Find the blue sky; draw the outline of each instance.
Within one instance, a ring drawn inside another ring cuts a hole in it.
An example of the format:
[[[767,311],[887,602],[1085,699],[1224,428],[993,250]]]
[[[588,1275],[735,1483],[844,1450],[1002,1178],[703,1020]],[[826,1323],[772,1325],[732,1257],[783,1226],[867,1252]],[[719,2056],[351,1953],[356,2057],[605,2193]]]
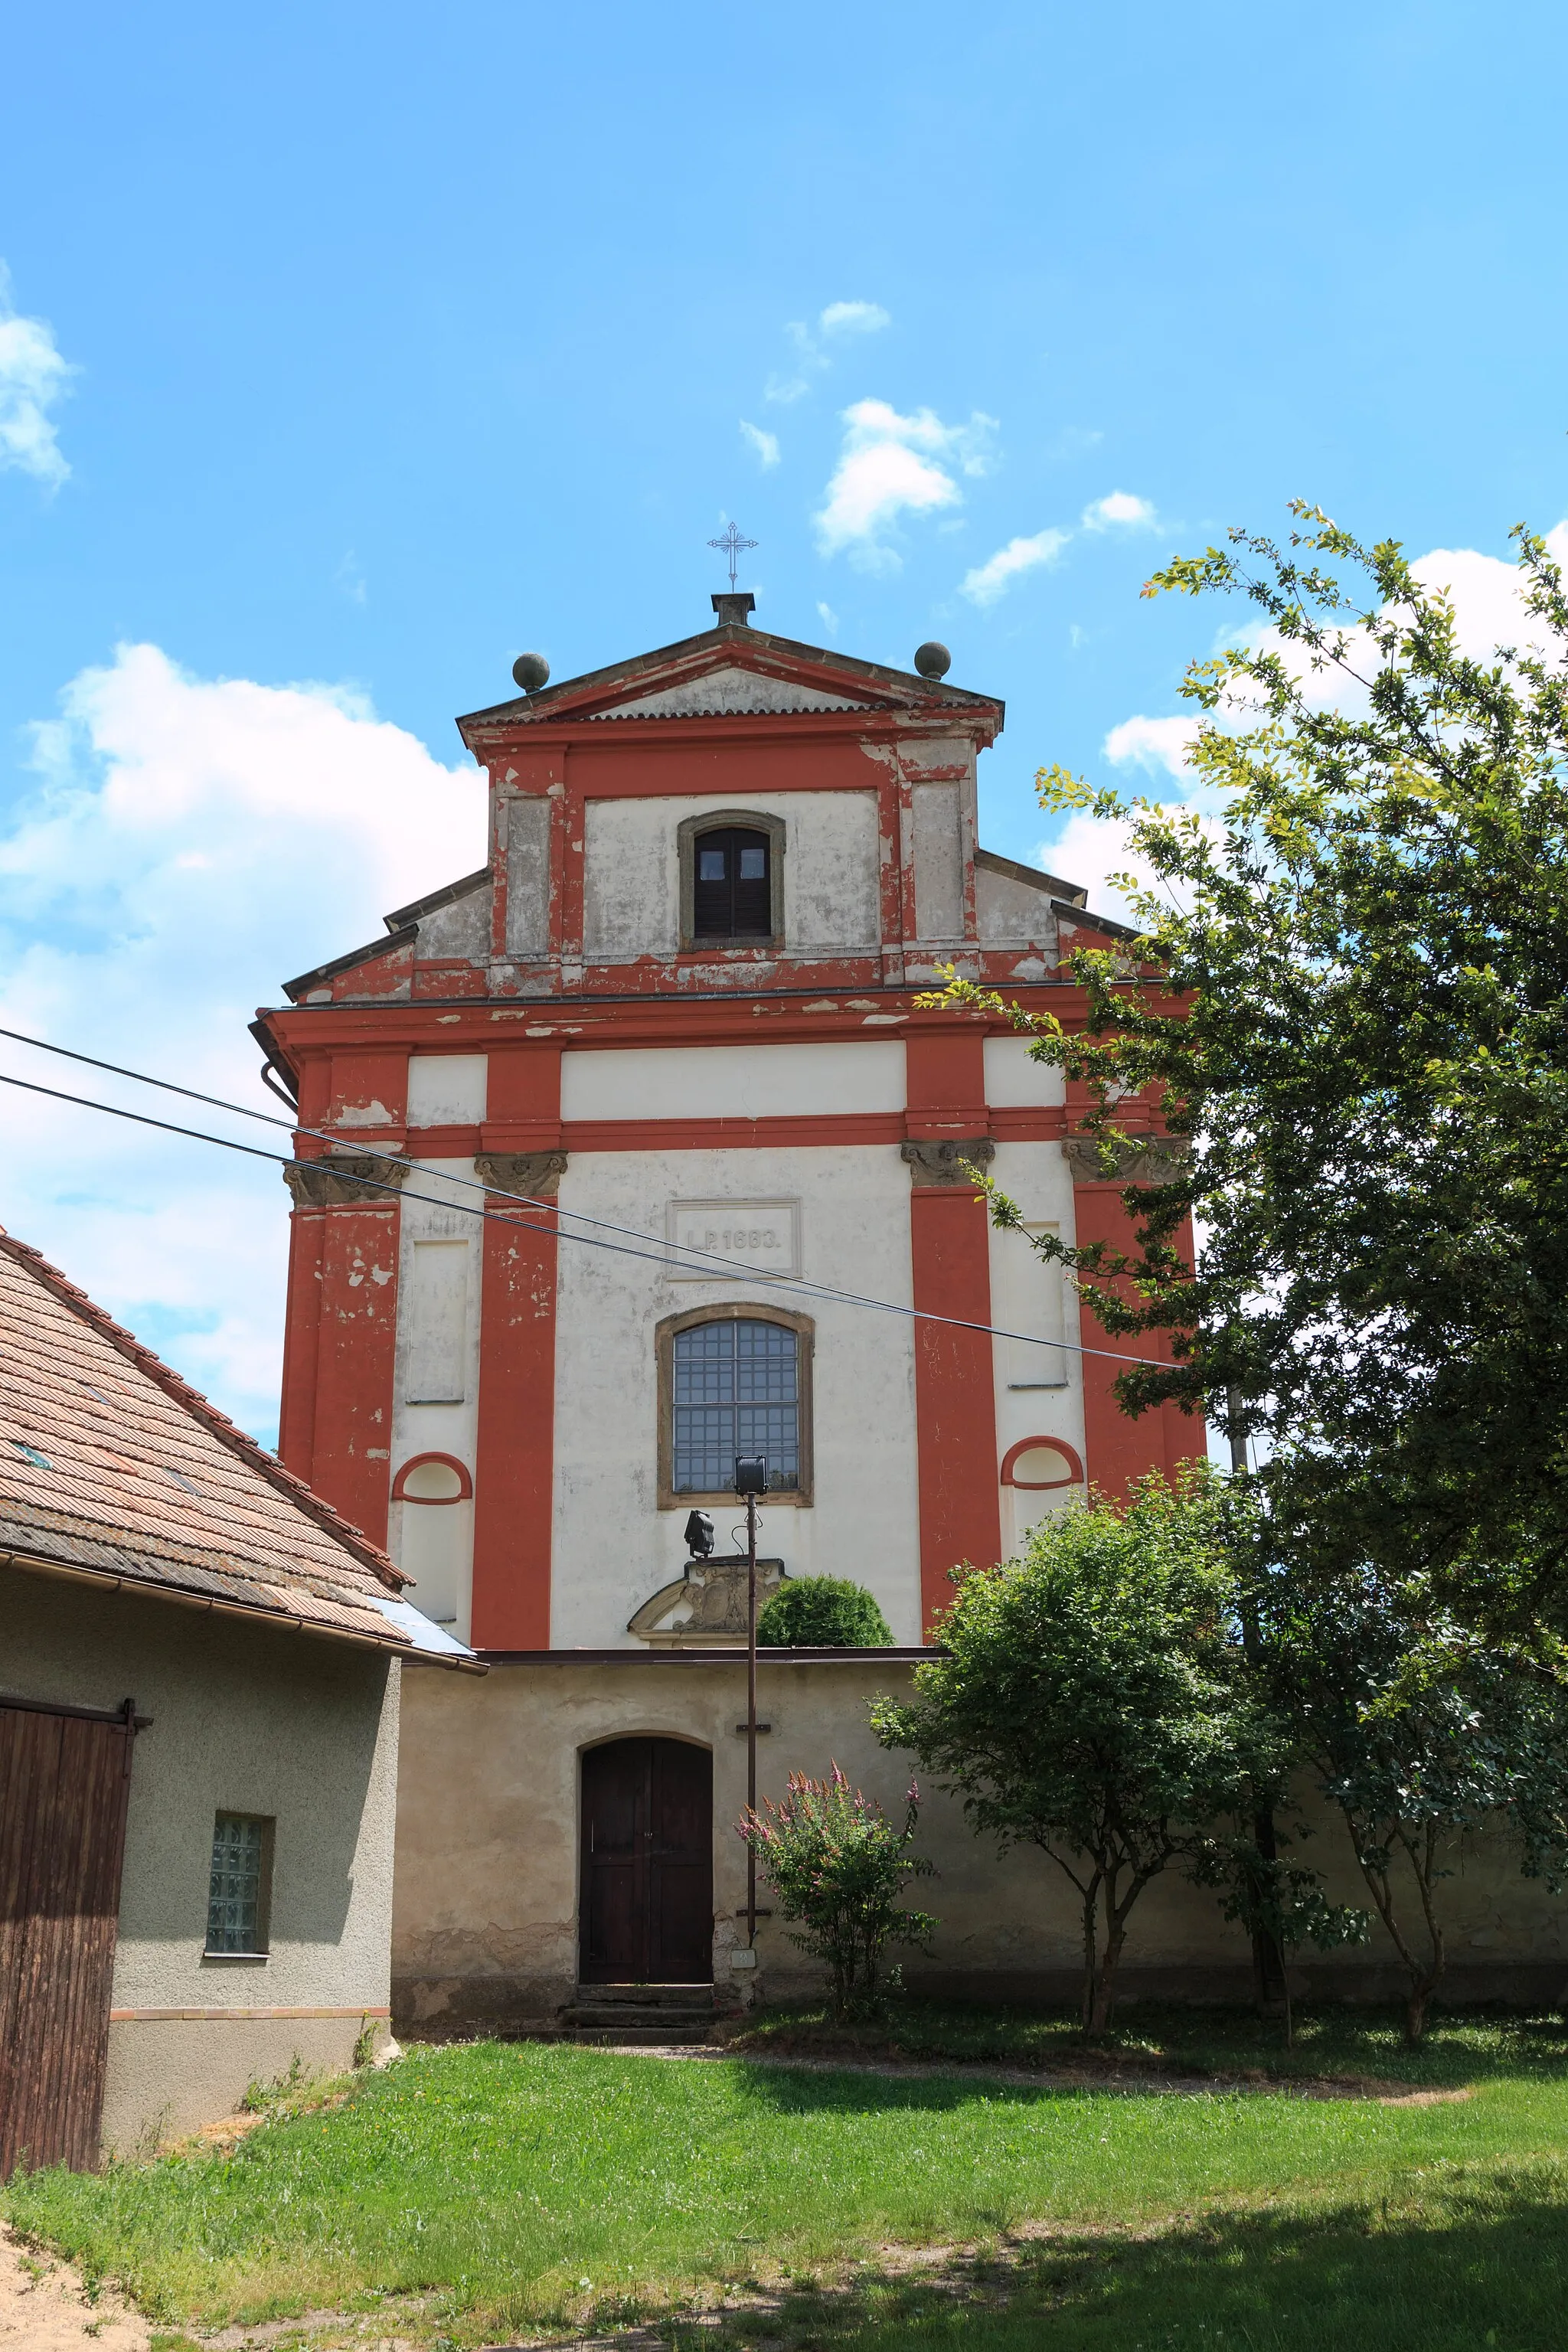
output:
[[[506,693],[513,654],[538,646],[561,677],[700,628],[723,571],[705,544],[731,515],[759,544],[745,568],[763,626],[900,665],[933,633],[953,647],[952,680],[1006,697],[1007,732],[984,764],[983,837],[1022,858],[1058,854],[1028,787],[1043,761],[1181,788],[1167,730],[1184,659],[1209,647],[1215,614],[1137,595],[1152,563],[1241,520],[1273,529],[1300,493],[1371,534],[1496,559],[1519,518],[1548,529],[1568,512],[1568,315],[1563,298],[1564,13],[1548,5],[1319,5],[1309,11],[1055,5],[633,9],[277,5],[258,16],[169,5],[118,11],[68,4],[11,17],[0,112],[0,1018],[233,1089],[253,1087],[245,1021],[286,975],[373,932],[381,909],[479,861],[478,805],[450,719]],[[258,1430],[273,1411],[283,1197],[274,1181],[32,1108],[16,1114],[0,1219],[47,1248]]]

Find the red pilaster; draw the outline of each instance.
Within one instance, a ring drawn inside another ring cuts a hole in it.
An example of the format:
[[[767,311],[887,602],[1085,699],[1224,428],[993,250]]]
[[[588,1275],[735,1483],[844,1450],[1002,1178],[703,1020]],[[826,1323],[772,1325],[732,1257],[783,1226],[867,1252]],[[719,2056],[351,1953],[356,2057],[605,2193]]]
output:
[[[291,1213],[287,1302],[278,1451],[286,1467],[308,1485],[313,1483],[321,1293],[321,1264],[327,1211],[299,1203]]]
[[[386,1542],[394,1393],[400,1211],[395,1195],[384,1204],[328,1206],[321,1213],[320,1305],[310,1485],[321,1496],[380,1545]]]
[[[986,1332],[918,1321],[914,1328],[922,1626],[952,1601],[951,1570],[962,1561],[989,1567],[1001,1550],[993,1344]],[[918,1161],[911,1168],[910,1231],[914,1306],[923,1311],[985,1326],[990,1322],[989,1232],[986,1206],[970,1182],[932,1181]],[[908,1036],[908,1127],[912,1144],[979,1140],[985,1128],[983,1035],[942,1016],[941,1027]]]
[[[484,1231],[471,1633],[477,1648],[545,1649],[550,1643],[557,1271],[554,1208],[515,1208],[491,1195]],[[542,1165],[560,1140],[560,1050],[538,1046],[490,1054],[485,1142],[487,1151],[532,1157],[539,1164],[502,1189],[552,1193],[559,1175]]]

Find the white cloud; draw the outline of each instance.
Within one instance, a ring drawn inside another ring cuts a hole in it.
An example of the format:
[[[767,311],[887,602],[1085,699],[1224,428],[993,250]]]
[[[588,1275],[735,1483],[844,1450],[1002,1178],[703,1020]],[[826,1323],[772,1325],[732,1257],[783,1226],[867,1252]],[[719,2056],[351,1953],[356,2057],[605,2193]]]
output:
[[[1081,519],[1083,529],[1098,531],[1111,528],[1152,530],[1159,528],[1157,514],[1152,501],[1117,489],[1085,507]]]
[[[962,493],[949,466],[971,476],[985,471],[988,443],[996,421],[977,411],[964,425],[947,426],[928,408],[903,416],[885,401],[867,398],[842,412],[846,429],[840,459],[826,493],[826,504],[815,519],[819,550],[828,557],[846,549],[863,569],[888,571],[899,569],[900,559],[881,536],[904,513],[932,513],[962,503]]]
[[[839,617],[831,606],[825,603],[819,601],[816,605],[816,611],[825,627],[831,633],[837,633],[839,624]]]
[[[1055,562],[1070,540],[1070,532],[1049,527],[1030,537],[1016,536],[984,563],[969,571],[961,584],[961,593],[984,609],[997,601],[1016,577],[1027,571]]]
[[[1200,725],[1196,717],[1152,718],[1138,715],[1117,725],[1104,738],[1103,755],[1113,764],[1122,766],[1137,764],[1150,773],[1160,768],[1179,780],[1188,775],[1188,751]]]
[[[474,771],[444,769],[410,733],[377,719],[363,697],[334,688],[196,680],[154,646],[137,645],[78,677],[63,694],[60,717],[35,730],[38,788],[0,834],[0,1022],[278,1113],[258,1079],[258,1055],[246,1028],[258,1003],[280,1003],[283,978],[382,933],[382,913],[479,865],[484,855],[483,782]],[[40,1248],[249,1428],[269,1434],[277,1409],[288,1200],[276,1168],[3,1088],[6,1150],[0,1178],[0,1222]],[[285,1150],[287,1138],[4,1043],[0,1066],[17,1075]]]
[[[65,395],[76,368],[59,353],[50,327],[42,320],[17,315],[11,305],[9,274],[0,263],[0,468],[27,472],[53,489],[67,478],[70,469],[58,446],[49,409]]]
[[[794,372],[771,374],[764,389],[764,398],[777,404],[793,404],[811,390],[815,377],[833,366],[832,359],[816,338],[876,332],[891,324],[889,314],[879,305],[862,301],[837,301],[826,306],[816,320],[816,336],[804,320],[788,321],[784,331],[795,350]]]
[[[820,313],[817,323],[820,333],[829,335],[845,332],[866,333],[879,331],[891,324],[889,313],[879,304],[863,301],[838,301],[826,306]]]
[[[758,457],[763,470],[771,470],[779,464],[781,457],[780,444],[777,436],[742,418],[739,421],[741,432]]]

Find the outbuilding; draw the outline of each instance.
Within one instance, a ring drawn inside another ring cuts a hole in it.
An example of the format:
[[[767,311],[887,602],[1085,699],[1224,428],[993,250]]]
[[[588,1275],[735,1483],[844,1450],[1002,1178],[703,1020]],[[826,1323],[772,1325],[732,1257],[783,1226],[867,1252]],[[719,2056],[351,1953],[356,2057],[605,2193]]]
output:
[[[346,2065],[388,2034],[390,1934],[401,1661],[475,1668],[471,1654],[399,1597],[406,1579],[382,1552],[33,1251],[0,1230],[0,2179],[20,2165],[93,2165],[103,2148],[130,2153],[232,2112],[252,2081]]]

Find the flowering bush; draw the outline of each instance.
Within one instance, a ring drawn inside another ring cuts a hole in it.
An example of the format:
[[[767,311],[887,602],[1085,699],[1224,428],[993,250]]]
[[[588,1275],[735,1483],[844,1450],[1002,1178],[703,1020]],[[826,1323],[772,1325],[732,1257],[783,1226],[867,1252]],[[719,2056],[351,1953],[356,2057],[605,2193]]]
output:
[[[918,1788],[911,1780],[902,1830],[890,1825],[879,1806],[851,1788],[836,1762],[826,1782],[792,1772],[783,1802],[765,1800],[763,1813],[746,1812],[738,1826],[785,1919],[801,1923],[790,1940],[831,1969],[834,2012],[840,2018],[865,2013],[877,2001],[885,1952],[890,1942],[924,1948],[937,1923],[929,1914],[900,1908],[899,1899],[910,1879],[933,1874],[931,1862],[911,1853],[920,1803]]]

